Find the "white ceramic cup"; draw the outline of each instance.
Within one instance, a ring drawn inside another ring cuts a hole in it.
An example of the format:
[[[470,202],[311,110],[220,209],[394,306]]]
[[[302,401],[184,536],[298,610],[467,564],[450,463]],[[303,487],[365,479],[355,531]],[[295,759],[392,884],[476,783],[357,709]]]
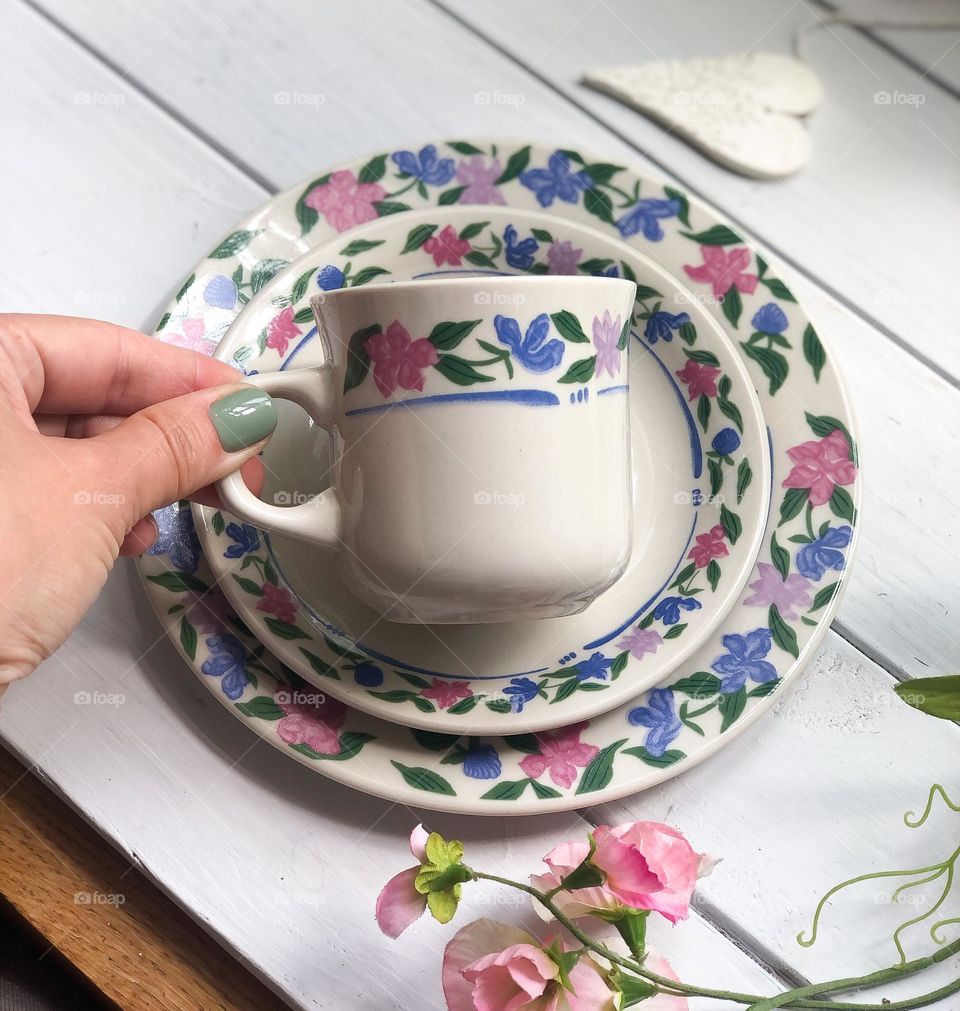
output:
[[[622,574],[630,555],[632,514],[629,438],[628,338],[636,288],[632,281],[603,277],[496,276],[413,281],[329,291],[311,300],[326,361],[321,367],[255,375],[247,379],[273,396],[297,402],[333,439],[332,487],[305,503],[289,506],[270,505],[253,496],[237,473],[220,482],[220,495],[230,511],[258,526],[335,549],[345,580],[354,593],[392,621],[435,623],[514,621],[577,614]]]

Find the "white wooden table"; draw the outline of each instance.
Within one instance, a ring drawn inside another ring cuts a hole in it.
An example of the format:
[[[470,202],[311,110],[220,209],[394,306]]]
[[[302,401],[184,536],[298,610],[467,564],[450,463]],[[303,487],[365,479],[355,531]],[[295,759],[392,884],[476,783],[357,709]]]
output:
[[[656,934],[680,975],[734,988],[773,991],[785,984],[891,964],[891,910],[873,888],[829,915],[821,943],[805,950],[794,942],[821,891],[863,870],[919,865],[943,856],[957,836],[957,815],[936,817],[922,833],[905,829],[900,815],[922,804],[929,783],[939,780],[958,791],[959,728],[910,711],[892,696],[895,680],[960,669],[960,476],[959,228],[960,133],[958,33],[822,30],[810,39],[809,54],[826,87],[826,104],[810,122],[815,155],[805,172],[786,182],[756,183],[717,168],[651,123],[575,82],[585,66],[758,49],[787,51],[795,26],[828,8],[811,0],[647,0],[486,0],[354,0],[350,3],[151,0],[121,6],[102,0],[7,0],[0,8],[0,215],[4,256],[0,308],[96,315],[148,329],[179,280],[241,214],[319,167],[423,136],[520,135],[591,149],[668,176],[717,207],[771,251],[843,366],[858,414],[866,469],[863,532],[854,576],[833,631],[797,687],[759,724],[704,765],[649,793],[579,814],[510,820],[429,816],[429,825],[463,839],[475,864],[521,877],[561,834],[631,817],[668,819],[725,862],[700,887],[701,901],[689,923]],[[123,565],[65,647],[2,702],[0,736],[111,841],[291,1005],[300,1008],[440,1008],[439,953],[451,931],[424,920],[396,943],[375,930],[372,903],[385,878],[406,864],[405,837],[419,813],[332,785],[258,740],[211,697],[161,636],[132,566]],[[529,912],[492,891],[469,890],[461,922],[479,913],[517,920]],[[80,690],[123,693],[119,707],[74,705]],[[880,91],[923,96],[922,104],[876,103]],[[478,91],[515,96],[509,104],[476,102]],[[931,947],[921,935],[911,941],[914,954]]]

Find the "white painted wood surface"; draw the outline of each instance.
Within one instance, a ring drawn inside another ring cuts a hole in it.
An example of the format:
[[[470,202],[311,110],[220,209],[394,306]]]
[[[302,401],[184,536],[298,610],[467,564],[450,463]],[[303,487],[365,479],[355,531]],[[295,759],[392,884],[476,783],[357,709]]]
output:
[[[864,869],[938,857],[956,835],[955,821],[939,819],[920,835],[902,828],[901,813],[920,804],[927,783],[955,772],[960,729],[924,719],[895,703],[892,678],[960,668],[960,648],[951,618],[960,603],[960,498],[957,478],[960,351],[951,333],[957,229],[948,227],[958,163],[940,142],[957,119],[956,101],[941,88],[922,112],[940,139],[898,113],[853,144],[875,110],[862,90],[921,88],[917,71],[858,32],[824,43],[827,104],[816,121],[819,162],[790,183],[756,185],[725,173],[627,111],[574,85],[578,70],[595,62],[642,58],[643,46],[615,27],[626,6],[564,2],[455,4],[495,45],[429,2],[336,5],[158,2],[129,6],[44,0],[42,10],[17,0],[0,8],[4,278],[0,308],[84,313],[144,326],[195,259],[266,193],[324,165],[399,141],[447,133],[551,137],[643,165],[646,161],[593,117],[591,112],[781,253],[783,269],[844,367],[859,416],[866,469],[864,527],[857,567],[836,627],[799,688],[757,727],[704,766],[628,803],[586,813],[590,821],[635,816],[668,818],[725,861],[703,885],[704,904],[690,922],[663,934],[661,943],[683,976],[765,991],[802,976],[828,976],[877,962],[868,933],[827,928],[820,946],[804,951],[793,940],[823,887]],[[130,567],[122,567],[62,651],[2,701],[0,737],[294,1007],[337,1009],[439,1007],[439,948],[450,932],[425,921],[399,942],[386,942],[373,929],[372,904],[383,878],[406,864],[404,837],[417,814],[332,785],[257,741],[214,701],[162,639]],[[712,5],[663,1],[645,5],[644,40],[662,56],[731,51],[747,22],[766,48],[781,48],[796,11],[787,4],[742,0],[735,15]],[[476,863],[521,876],[556,838],[586,823],[573,815],[511,821],[429,817],[431,825],[464,838]],[[464,915],[526,916],[491,890],[472,898]],[[122,692],[118,707],[75,705],[75,691]],[[476,101],[479,94],[523,96],[523,102]],[[874,80],[846,46],[881,76]]]

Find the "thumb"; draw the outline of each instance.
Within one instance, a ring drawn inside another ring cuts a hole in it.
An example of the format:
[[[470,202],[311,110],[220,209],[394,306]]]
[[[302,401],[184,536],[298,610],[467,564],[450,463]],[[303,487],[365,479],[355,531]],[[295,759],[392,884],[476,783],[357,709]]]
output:
[[[179,500],[234,471],[259,452],[276,427],[277,413],[270,396],[253,386],[236,384],[202,390],[146,407],[107,432],[83,442],[93,457],[91,464],[100,487],[116,489],[123,508],[110,510],[123,516],[128,530],[138,519],[159,508]]]

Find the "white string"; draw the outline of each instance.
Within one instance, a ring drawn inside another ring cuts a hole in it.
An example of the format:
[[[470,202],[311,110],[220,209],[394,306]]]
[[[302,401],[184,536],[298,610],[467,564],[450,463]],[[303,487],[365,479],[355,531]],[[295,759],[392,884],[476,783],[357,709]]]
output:
[[[808,63],[805,48],[807,37],[817,30],[835,24],[863,28],[916,29],[936,30],[941,29],[960,29],[960,18],[945,16],[940,18],[932,17],[920,19],[912,19],[907,15],[903,16],[863,17],[836,12],[831,12],[816,16],[813,20],[797,28],[793,38],[793,47],[796,58]]]

